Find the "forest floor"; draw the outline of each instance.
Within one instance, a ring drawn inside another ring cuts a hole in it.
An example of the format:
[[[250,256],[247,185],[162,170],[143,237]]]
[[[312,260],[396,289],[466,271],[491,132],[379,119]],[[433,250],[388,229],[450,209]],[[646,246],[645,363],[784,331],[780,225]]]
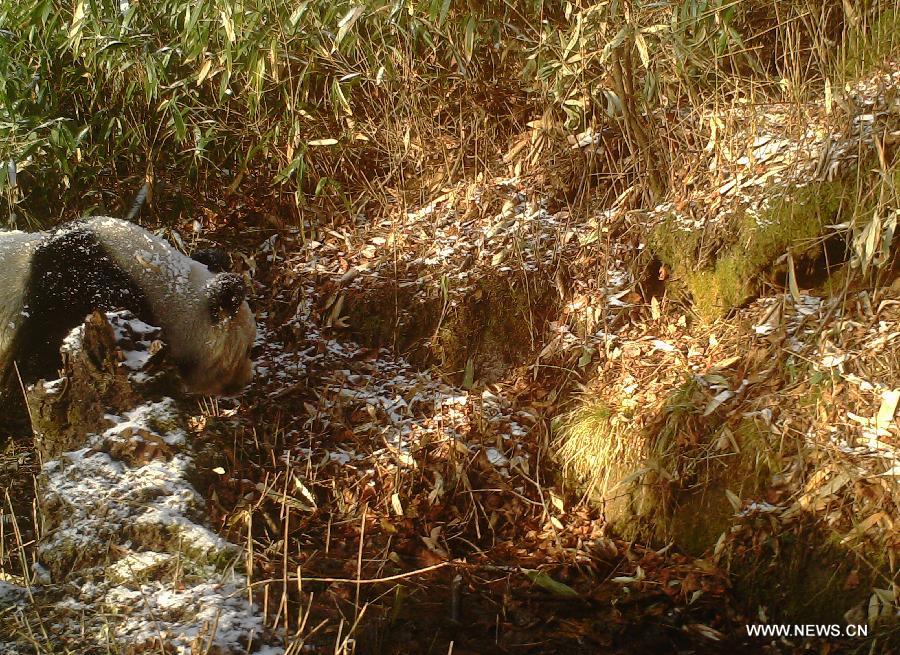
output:
[[[565,212],[552,215],[508,178],[486,193],[456,191],[473,205],[490,196],[494,210],[472,211],[468,222],[442,221],[433,214],[453,193],[405,217],[407,224],[384,223],[348,233],[325,229],[315,238],[286,230],[247,246],[245,260],[255,267],[260,334],[256,382],[236,406],[223,400],[215,411],[241,419],[231,468],[222,478],[214,503],[223,534],[246,544],[271,623],[318,652],[475,653],[662,652],[851,652],[853,641],[749,639],[745,626],[763,621],[767,609],[736,596],[727,566],[715,557],[691,557],[669,544],[655,547],[618,538],[592,506],[561,476],[552,420],[570,406],[588,366],[606,372],[605,385],[650,406],[688,372],[724,370],[739,357],[750,357],[743,374],[773,358],[769,334],[776,328],[802,336],[810,318],[834,313],[810,289],[797,304],[779,294],[753,302],[736,317],[710,324],[693,321],[662,293],[641,295],[620,254],[629,244],[592,247],[596,224],[566,225]],[[529,292],[546,295],[545,316],[531,316],[532,328],[510,333],[504,322],[486,320],[488,315],[516,311],[508,302]],[[429,365],[424,351],[438,344],[446,354],[455,346],[444,324],[476,344],[477,366],[465,355],[453,371]],[[602,318],[607,329],[579,339],[566,326],[568,315],[598,299],[609,309]],[[868,330],[862,327],[846,339],[864,350],[898,323],[891,300]],[[559,289],[544,244],[552,242],[570,248],[553,256],[570,262],[567,289]],[[739,327],[756,326],[757,342],[747,342]],[[435,230],[415,229],[426,215]],[[715,386],[708,400],[728,401]],[[865,310],[846,308],[860,320]]]
[[[326,327],[330,308],[324,302],[332,279],[307,269],[337,263],[344,243],[336,235],[312,246],[318,254],[311,259],[298,242],[282,236],[270,243],[268,263],[258,265],[279,280],[295,274],[301,282],[288,295],[282,283],[262,321],[262,352],[257,362],[258,380],[239,410],[256,428],[236,440],[242,444],[219,494],[224,523],[232,525],[237,540],[249,529],[245,519],[252,514],[254,579],[267,579],[268,607],[276,622],[311,645],[339,652],[457,653],[652,652],[727,652],[746,644],[747,652],[759,652],[740,634],[746,622],[731,604],[727,575],[711,562],[621,541],[607,534],[596,512],[566,493],[556,480],[548,479],[548,430],[553,404],[535,377],[540,367],[523,366],[493,384],[463,388],[376,345],[363,346],[346,337],[346,328]],[[284,321],[279,305],[293,310],[296,297],[300,309]],[[332,262],[322,253],[335,252]]]

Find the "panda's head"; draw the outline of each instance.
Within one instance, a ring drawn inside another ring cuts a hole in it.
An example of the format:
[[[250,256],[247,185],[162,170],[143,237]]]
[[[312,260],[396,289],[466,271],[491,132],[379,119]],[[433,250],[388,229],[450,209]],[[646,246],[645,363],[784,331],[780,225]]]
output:
[[[201,253],[193,259],[179,252],[163,239],[131,223],[107,217],[96,217],[81,224],[81,229],[86,230],[98,240],[106,253],[129,281],[136,284],[149,309],[147,320],[163,328],[163,334],[188,390],[206,395],[232,395],[244,388],[252,378],[251,350],[256,337],[256,323],[246,300],[246,290],[242,276],[220,270],[227,266],[227,255],[210,259]]]
[[[193,392],[208,395],[232,395],[242,390],[252,379],[251,351],[256,335],[256,324],[246,299],[246,288],[242,277],[233,273],[218,273],[198,285],[200,305],[198,313],[188,321],[191,333],[182,333],[190,338],[176,338],[177,344],[173,342],[173,355],[186,386]]]

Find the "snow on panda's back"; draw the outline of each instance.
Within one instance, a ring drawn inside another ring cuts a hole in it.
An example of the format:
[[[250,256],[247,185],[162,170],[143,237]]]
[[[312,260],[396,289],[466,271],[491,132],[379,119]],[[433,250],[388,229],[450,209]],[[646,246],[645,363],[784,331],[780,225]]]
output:
[[[141,289],[153,314],[152,320],[161,327],[186,385],[194,392],[215,395],[236,393],[248,384],[252,376],[250,353],[256,334],[255,319],[245,299],[245,286],[240,276],[229,273],[212,274],[206,266],[182,254],[163,239],[130,222],[107,217],[98,217],[84,221],[84,226],[97,237],[110,257]]]

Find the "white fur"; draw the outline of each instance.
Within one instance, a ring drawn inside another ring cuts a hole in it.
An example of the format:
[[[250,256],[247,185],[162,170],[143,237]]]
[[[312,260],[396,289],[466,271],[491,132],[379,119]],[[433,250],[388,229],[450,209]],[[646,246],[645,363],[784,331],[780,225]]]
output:
[[[255,321],[247,303],[243,302],[235,316],[224,320],[218,325],[212,324],[208,308],[208,284],[215,276],[206,267],[177,251],[165,240],[132,223],[108,217],[98,217],[86,221],[85,226],[99,238],[112,258],[142,289],[176,360],[190,360],[195,364],[191,371],[184,371],[186,386],[198,393],[216,394],[235,391],[248,383],[252,375],[252,367],[248,354],[256,335]]]
[[[42,235],[17,231],[0,231],[0,269],[4,278],[0,282],[0,372],[6,370],[8,351],[11,342],[21,321],[22,300],[26,290],[31,260],[34,250]]]

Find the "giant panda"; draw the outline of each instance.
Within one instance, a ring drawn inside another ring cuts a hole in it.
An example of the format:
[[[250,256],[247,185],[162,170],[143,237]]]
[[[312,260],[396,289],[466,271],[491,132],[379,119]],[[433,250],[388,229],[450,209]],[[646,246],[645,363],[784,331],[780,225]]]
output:
[[[26,385],[41,378],[54,378],[60,362],[59,348],[66,335],[94,310],[127,309],[146,322],[160,327],[188,391],[208,395],[233,395],[245,387],[252,378],[251,350],[256,336],[256,323],[245,298],[246,288],[239,274],[216,272],[221,266],[207,265],[183,255],[163,239],[130,222],[108,217],[96,217],[72,222],[50,232],[0,232],[0,392],[16,382],[16,369]]]

